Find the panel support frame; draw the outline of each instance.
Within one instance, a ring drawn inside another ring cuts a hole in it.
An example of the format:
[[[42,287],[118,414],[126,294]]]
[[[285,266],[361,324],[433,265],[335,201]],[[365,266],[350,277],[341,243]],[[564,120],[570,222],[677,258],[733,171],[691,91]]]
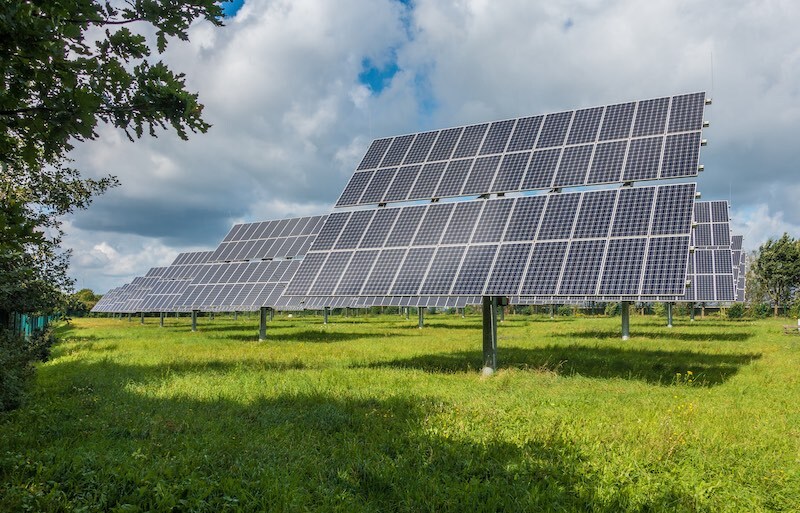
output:
[[[630,336],[630,328],[629,324],[630,318],[630,301],[622,301],[620,307],[621,308],[622,340],[629,340]]]

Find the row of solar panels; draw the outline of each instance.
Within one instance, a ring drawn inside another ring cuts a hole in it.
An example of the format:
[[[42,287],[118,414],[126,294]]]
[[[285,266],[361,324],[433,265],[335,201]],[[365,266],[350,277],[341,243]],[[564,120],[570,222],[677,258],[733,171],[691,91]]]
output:
[[[168,268],[154,271],[117,291],[99,307],[153,310],[250,310],[265,306],[288,309],[379,304],[459,305],[478,301],[485,295],[509,296],[520,302],[599,300],[611,301],[660,299],[704,301],[734,301],[741,262],[733,262],[727,203],[695,203],[695,183],[633,187],[631,182],[697,175],[706,94],[695,93],[400,136],[374,141],[338,200],[336,207],[372,206],[361,210],[336,209],[331,215],[235,225],[213,253],[180,257]],[[618,188],[562,193],[560,187],[620,183]],[[385,208],[386,203],[430,199],[430,203]],[[545,195],[522,191],[552,189]],[[438,202],[442,197],[456,197],[458,201]]]
[[[620,296],[608,293],[607,283],[629,284],[647,268],[648,254],[659,254],[651,236],[621,238],[614,236],[612,215],[607,215],[604,234],[592,232],[570,242],[544,239],[531,243],[488,243],[480,241],[471,246],[457,243],[443,246],[418,246],[407,251],[389,247],[390,255],[405,255],[406,259],[395,259],[392,266],[376,267],[375,262],[383,250],[342,250],[332,252],[350,261],[349,273],[343,273],[341,264],[333,267],[313,290],[329,293],[312,296],[292,296],[283,294],[299,268],[304,254],[299,252],[284,259],[219,262],[212,260],[217,251],[181,253],[170,266],[152,268],[145,276],[135,278],[131,283],[109,291],[95,307],[95,312],[164,312],[256,310],[263,306],[286,310],[319,309],[324,307],[411,306],[459,307],[480,303],[481,294],[452,296],[446,294],[470,289],[478,279],[488,282],[481,292],[491,294],[500,282],[522,281],[522,275],[536,277],[535,287],[528,287],[511,296],[514,304],[576,303],[620,300]],[[639,294],[638,299],[669,301],[720,302],[743,301],[745,253],[741,251],[742,236],[730,237],[727,202],[696,202],[687,277],[689,285],[684,296]],[[371,275],[393,283],[384,293],[373,293],[374,288],[354,290],[353,282],[358,275],[369,285]],[[547,197],[526,197],[504,200],[526,204],[543,203],[533,211],[546,212]],[[520,275],[518,260],[529,257],[534,269]],[[339,239],[327,237],[318,248],[336,247]],[[601,272],[598,248],[609,250]],[[714,236],[706,242],[703,226],[720,227],[710,232]],[[457,268],[461,269],[463,280],[449,285]],[[430,261],[430,269],[426,272],[412,263]],[[252,228],[261,222],[235,226],[231,231]],[[682,243],[671,261],[680,261],[683,250]],[[591,282],[594,292],[581,295],[580,291]],[[473,248],[481,258],[467,258],[468,248]],[[447,233],[447,224],[438,221],[439,231]],[[546,292],[569,290],[577,293],[568,295]],[[636,225],[659,226],[648,219]],[[360,247],[360,241],[350,241],[345,247]],[[573,219],[571,238],[580,224]],[[656,240],[675,241],[676,237],[655,237]],[[571,209],[575,217],[580,218],[582,209]],[[347,223],[336,223],[341,235]],[[606,217],[608,212],[596,212],[592,206],[594,214]],[[542,290],[546,293],[528,294],[524,292]],[[582,200],[597,193],[587,192]],[[653,273],[644,272],[649,281]],[[560,276],[561,285],[553,285]],[[410,290],[415,282],[422,285]],[[496,259],[485,256],[496,253]],[[677,273],[672,279],[682,279]],[[503,238],[495,235],[494,242]]]

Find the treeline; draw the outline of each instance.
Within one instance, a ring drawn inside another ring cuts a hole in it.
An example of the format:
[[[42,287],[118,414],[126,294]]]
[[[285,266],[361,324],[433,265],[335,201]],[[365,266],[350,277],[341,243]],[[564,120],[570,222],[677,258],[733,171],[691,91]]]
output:
[[[198,19],[216,26],[222,25],[222,8],[216,0],[178,0],[167,2],[108,2],[101,0],[64,0],[56,2],[0,2],[0,62],[4,83],[0,98],[0,411],[17,406],[22,386],[30,375],[35,361],[46,358],[51,337],[45,328],[23,337],[16,322],[23,316],[48,317],[90,303],[70,294],[74,282],[68,275],[69,252],[61,249],[63,216],[88,207],[94,197],[119,184],[115,177],[87,178],[71,166],[70,153],[75,145],[97,139],[96,126],[103,124],[122,130],[130,141],[168,129],[184,140],[192,133],[205,133],[211,126],[202,119],[203,107],[196,93],[186,90],[185,75],[169,68],[153,53],[163,53],[173,39],[188,41],[188,28]],[[141,31],[154,33],[152,40],[141,35]]]
[[[773,316],[783,315],[800,316],[800,240],[792,237],[785,232],[781,238],[775,240],[771,239],[761,245],[751,260],[752,264],[747,274],[746,289],[746,308],[748,313],[754,316],[763,316],[771,307]]]

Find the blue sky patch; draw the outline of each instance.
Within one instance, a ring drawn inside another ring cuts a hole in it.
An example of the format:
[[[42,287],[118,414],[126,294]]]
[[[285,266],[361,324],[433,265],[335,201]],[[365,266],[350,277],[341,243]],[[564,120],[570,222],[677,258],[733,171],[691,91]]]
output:
[[[362,70],[358,76],[359,83],[366,85],[376,95],[381,93],[399,70],[395,55],[393,58],[385,65],[380,67],[367,58],[362,60]]]
[[[243,5],[245,0],[231,0],[227,1],[219,2],[223,10],[223,14],[225,18],[229,18],[234,17]]]

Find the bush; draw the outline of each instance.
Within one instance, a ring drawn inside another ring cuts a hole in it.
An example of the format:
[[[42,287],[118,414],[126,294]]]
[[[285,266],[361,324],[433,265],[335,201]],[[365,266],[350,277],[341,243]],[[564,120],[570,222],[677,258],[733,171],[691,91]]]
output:
[[[563,316],[571,316],[574,314],[575,310],[573,306],[569,305],[561,305],[557,308],[556,313],[556,315]]]
[[[605,307],[605,316],[616,316],[620,315],[621,307],[621,303],[607,303]]]
[[[730,319],[739,319],[744,317],[745,311],[745,306],[741,303],[735,303],[727,309],[727,317]]]
[[[753,303],[750,308],[750,316],[758,318],[764,318],[768,317],[772,315],[772,310],[771,306],[767,303]]]
[[[50,350],[55,340],[52,331],[48,330],[36,331],[27,339],[9,330],[0,330],[0,411],[6,411],[14,409],[20,406],[26,387],[34,372],[33,363],[37,361],[46,361],[50,355]]]

